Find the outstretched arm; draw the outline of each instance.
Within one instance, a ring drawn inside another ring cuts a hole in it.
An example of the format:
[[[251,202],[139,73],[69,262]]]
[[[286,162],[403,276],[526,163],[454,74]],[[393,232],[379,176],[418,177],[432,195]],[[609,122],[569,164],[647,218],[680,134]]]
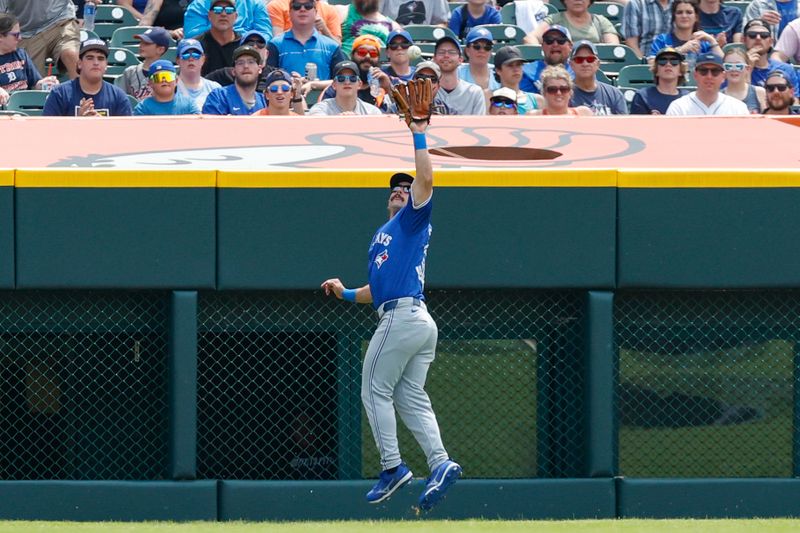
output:
[[[416,175],[412,185],[414,205],[417,206],[425,204],[432,195],[433,187],[433,173],[431,160],[427,149],[426,130],[428,126],[428,121],[414,121],[408,124],[414,138]]]
[[[324,281],[321,286],[327,296],[332,294],[339,299],[344,299],[358,303],[368,304],[372,303],[372,297],[370,287],[368,284],[362,287],[355,289],[347,289],[338,278],[334,278]],[[348,295],[345,291],[354,291]]]
[[[430,79],[416,79],[393,87],[392,92],[393,99],[401,116],[406,122],[413,135],[415,155],[416,176],[412,184],[414,207],[425,204],[432,195],[433,179],[432,165],[427,148],[426,132],[432,114],[434,94]]]

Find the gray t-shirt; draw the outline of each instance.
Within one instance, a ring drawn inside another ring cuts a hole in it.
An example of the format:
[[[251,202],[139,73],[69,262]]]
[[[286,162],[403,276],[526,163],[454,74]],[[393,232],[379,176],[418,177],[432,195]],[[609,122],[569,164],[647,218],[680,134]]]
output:
[[[179,79],[177,86],[178,93],[188,97],[194,100],[199,109],[202,109],[204,103],[208,95],[212,90],[222,86],[218,83],[204,78],[200,78],[201,86],[197,89],[191,89],[184,84],[182,79]]]
[[[148,78],[144,71],[142,64],[128,66],[123,72],[124,90],[127,94],[131,95],[141,101],[152,94],[152,90],[148,83]]]
[[[436,95],[449,109],[451,115],[486,115],[486,104],[483,90],[477,85],[460,79],[458,84],[454,90],[449,92],[440,87]]]
[[[307,113],[309,115],[326,115],[330,116],[341,115],[343,111],[341,107],[336,102],[336,98],[328,98],[312,106]],[[356,99],[356,106],[354,112],[357,115],[382,115],[382,112],[375,106],[360,99]]]
[[[18,19],[23,38],[29,38],[46,30],[52,26],[64,20],[70,20],[75,18],[75,7],[71,0],[0,0],[0,13],[11,13]]]
[[[588,107],[593,111],[594,115],[628,115],[627,105],[621,91],[615,87],[598,81],[596,90],[592,92],[588,92],[581,89],[576,86],[573,89],[573,95],[569,106],[574,107],[583,105]]]
[[[419,24],[432,25],[448,23],[451,12],[447,0],[382,0],[380,8],[380,12],[384,15],[394,20],[399,24],[403,26],[411,24]]]

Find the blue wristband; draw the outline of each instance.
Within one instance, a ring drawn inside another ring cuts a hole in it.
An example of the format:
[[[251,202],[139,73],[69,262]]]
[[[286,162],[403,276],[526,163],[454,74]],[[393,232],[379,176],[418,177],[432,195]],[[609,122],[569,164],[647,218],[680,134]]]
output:
[[[345,289],[343,292],[342,296],[343,300],[351,302],[356,302],[356,289]]]
[[[427,142],[425,133],[414,132],[412,135],[413,137],[413,141],[415,150],[427,150]]]

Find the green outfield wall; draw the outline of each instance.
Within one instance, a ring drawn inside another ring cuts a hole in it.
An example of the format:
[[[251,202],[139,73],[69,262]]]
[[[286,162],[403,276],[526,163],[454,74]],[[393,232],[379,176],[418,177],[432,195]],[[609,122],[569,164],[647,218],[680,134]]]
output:
[[[360,405],[360,361],[376,321],[371,309],[326,299],[318,288],[322,280],[335,275],[352,287],[365,282],[367,249],[374,230],[386,217],[386,176],[351,173],[345,182],[312,176],[202,171],[164,175],[129,171],[0,171],[0,519],[190,520],[425,519],[413,509],[423,481],[417,480],[386,504],[370,507],[363,500],[379,464]],[[500,186],[495,176],[443,170],[438,177],[426,284],[430,310],[440,329],[437,357],[427,384],[450,454],[464,465],[465,476],[430,518],[551,518],[800,516],[800,301],[797,242],[800,171],[744,172],[699,171],[668,173],[624,171],[517,172],[512,185]],[[425,462],[407,432],[400,430],[401,449],[417,477],[427,476]]]

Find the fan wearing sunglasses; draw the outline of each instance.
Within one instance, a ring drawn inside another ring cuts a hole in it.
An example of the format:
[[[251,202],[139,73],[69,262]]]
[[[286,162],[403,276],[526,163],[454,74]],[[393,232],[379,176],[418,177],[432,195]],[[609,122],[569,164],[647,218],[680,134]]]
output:
[[[541,93],[540,76],[547,66],[561,65],[572,75],[573,73],[569,64],[569,59],[572,49],[572,38],[568,29],[559,25],[553,25],[542,35],[542,51],[543,59],[534,61],[523,65],[523,76],[519,86],[523,91],[537,93]]]
[[[390,99],[386,97],[392,88],[392,82],[389,76],[380,67],[380,51],[383,46],[382,40],[373,34],[360,35],[353,42],[353,49],[351,53],[351,62],[358,66],[357,74],[359,79],[357,86],[357,95],[359,99],[378,108],[385,113],[390,112]],[[332,83],[322,94],[321,99],[333,98],[336,94],[336,87]],[[378,81],[378,88],[371,87],[369,83],[370,77]]]
[[[149,70],[152,64],[163,56],[171,44],[170,32],[163,28],[156,27],[147,29],[140,34],[135,35],[134,38],[139,41],[139,55],[142,59],[142,63],[129,66],[122,72],[122,87],[125,92],[141,101],[152,94],[152,86],[149,82]]]
[[[289,73],[282,69],[278,69],[271,72],[266,79],[266,87],[263,94],[267,102],[267,107],[253,114],[263,116],[302,116],[305,112],[305,101],[301,98],[297,97],[300,89],[300,85],[297,78],[293,78]]]
[[[467,63],[459,65],[457,72],[459,79],[477,85],[489,94],[493,91],[501,87],[500,82],[495,78],[494,65],[490,63],[494,46],[494,42],[491,32],[486,28],[478,26],[471,29],[467,35],[465,42],[464,52],[467,58]]]
[[[764,114],[773,115],[796,115],[800,114],[800,109],[793,106],[795,100],[793,92],[792,80],[788,79],[782,71],[773,71],[768,77],[765,84],[765,88],[767,92],[767,105]]]
[[[257,91],[257,85],[261,72],[262,57],[258,50],[250,46],[241,46],[235,50],[233,55],[235,84],[213,90],[208,96],[202,110],[203,114],[222,115],[250,115],[266,107],[266,101],[262,93]]]
[[[241,34],[234,29],[238,16],[232,0],[214,0],[208,11],[210,23],[210,29],[196,38],[205,50],[206,59],[202,68],[202,75],[205,76],[219,69],[233,66],[233,52],[240,44]],[[190,7],[194,6],[198,2],[193,2]]]
[[[744,34],[744,43],[753,66],[751,77],[751,81],[754,85],[763,86],[768,75],[775,70],[780,70],[792,81],[795,88],[795,96],[800,96],[796,74],[792,66],[768,57],[772,50],[773,40],[768,24],[760,19],[753,19],[746,24]]]
[[[261,56],[262,72],[257,86],[257,90],[262,93],[265,89],[265,78],[275,69],[267,64],[268,52],[268,37],[255,29],[244,34],[239,42],[240,46],[249,46],[257,50]],[[234,84],[233,66],[228,66],[211,72],[204,76],[207,79],[219,83],[222,87]]]
[[[665,114],[671,103],[690,92],[680,87],[686,83],[687,66],[684,56],[676,48],[666,47],[658,52],[650,66],[650,70],[653,74],[654,85],[637,89],[632,101],[630,113],[638,115],[661,115]]]
[[[693,75],[697,85],[697,90],[677,99],[670,104],[666,114],[670,116],[714,116],[749,115],[748,107],[741,101],[720,92],[720,88],[725,79],[722,57],[710,52],[698,55]]]
[[[410,64],[411,59],[409,54],[414,42],[410,34],[404,30],[396,30],[388,34],[387,41],[387,47],[386,54],[389,60],[389,64],[383,67],[384,72],[389,76],[393,85],[411,80],[416,68]]]
[[[204,50],[200,42],[194,39],[183,39],[178,43],[176,61],[179,67],[178,86],[178,92],[194,100],[199,109],[202,108],[209,93],[222,85],[214,81],[209,80],[201,76],[201,71],[205,58]]]
[[[541,73],[542,94],[546,103],[546,107],[540,110],[535,111],[534,114],[545,116],[589,116],[593,115],[592,110],[585,106],[570,107],[570,102],[574,85],[570,73],[563,67],[558,65],[548,67]]]
[[[151,88],[151,95],[139,103],[135,108],[133,114],[149,116],[162,115],[176,115],[199,114],[200,110],[194,100],[177,92],[177,76],[174,64],[167,60],[156,60],[148,70],[148,77]]]
[[[27,52],[17,46],[21,38],[20,25],[13,15],[0,13],[0,106],[6,104],[11,92],[18,90],[41,89],[44,82],[54,86],[59,82],[54,75],[43,79]]]
[[[516,96],[515,91],[506,87],[502,87],[493,91],[489,100],[488,115],[518,115]]]
[[[541,109],[545,104],[544,99],[541,95],[520,90],[520,83],[524,61],[520,51],[516,46],[504,46],[497,51],[494,58],[495,72],[495,77],[503,87],[511,89],[516,94],[517,108],[519,114],[531,114],[534,110]]]
[[[765,88],[751,84],[752,60],[742,48],[730,48],[723,57],[723,67],[727,85],[721,92],[744,102],[751,114],[761,113],[766,107],[766,93]]]
[[[358,97],[358,91],[361,81],[359,74],[360,70],[358,65],[351,61],[344,61],[337,64],[333,71],[332,87],[335,91],[335,97],[325,99],[311,107],[308,113],[310,115],[326,115],[330,116],[341,115],[381,115],[382,111],[375,106],[364,101]]]
[[[209,30],[216,22],[223,21],[231,26],[237,37],[251,30],[257,30],[267,35],[270,40],[273,36],[272,23],[266,7],[266,3],[262,0],[192,0],[186,8],[184,20],[184,32],[186,37],[199,39],[198,36]],[[204,41],[207,54],[211,55],[208,47]]]
[[[594,115],[623,115],[628,114],[627,104],[620,90],[606,83],[597,81],[596,76],[599,69],[599,60],[596,45],[586,40],[575,43],[570,61],[571,67],[575,74],[573,92],[570,105],[577,106],[584,105],[591,109]]]

